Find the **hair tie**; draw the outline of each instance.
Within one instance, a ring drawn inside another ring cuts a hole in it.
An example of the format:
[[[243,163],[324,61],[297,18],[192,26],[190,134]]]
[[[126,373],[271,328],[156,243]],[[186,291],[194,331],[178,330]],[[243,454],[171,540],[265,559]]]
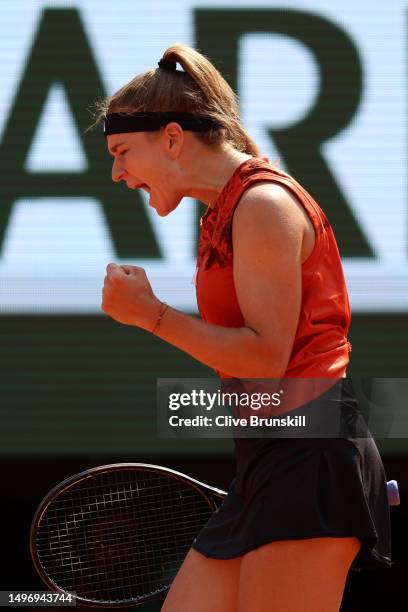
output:
[[[166,59],[161,59],[158,63],[159,68],[163,69],[164,70],[173,72],[176,71],[177,67],[177,63],[174,61]]]

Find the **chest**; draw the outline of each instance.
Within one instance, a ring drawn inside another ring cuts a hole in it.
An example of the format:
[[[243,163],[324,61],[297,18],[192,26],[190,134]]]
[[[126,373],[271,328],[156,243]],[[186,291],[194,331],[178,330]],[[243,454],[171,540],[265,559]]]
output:
[[[239,304],[235,288],[233,274],[233,268],[232,264],[221,267],[216,264],[208,268],[202,267],[198,267],[196,278],[196,292],[198,309],[203,320],[213,324],[230,327],[240,327],[244,325],[244,319]]]

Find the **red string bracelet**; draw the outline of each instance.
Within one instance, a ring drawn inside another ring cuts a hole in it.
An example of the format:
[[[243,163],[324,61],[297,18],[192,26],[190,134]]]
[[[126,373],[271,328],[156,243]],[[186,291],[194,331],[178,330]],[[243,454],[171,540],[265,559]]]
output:
[[[161,302],[161,303],[157,320],[153,328],[151,333],[153,333],[154,334],[159,326],[162,319],[168,307],[168,304],[164,302]]]

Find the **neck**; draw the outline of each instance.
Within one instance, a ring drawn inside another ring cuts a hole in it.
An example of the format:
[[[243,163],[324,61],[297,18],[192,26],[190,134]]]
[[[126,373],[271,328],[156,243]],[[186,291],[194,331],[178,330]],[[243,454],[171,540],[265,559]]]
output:
[[[229,145],[225,145],[213,150],[208,147],[203,147],[200,142],[202,150],[193,152],[197,154],[190,155],[190,159],[183,178],[186,184],[185,189],[185,194],[202,202],[211,208],[215,208],[217,200],[224,187],[235,171],[241,164],[253,156],[236,150]]]

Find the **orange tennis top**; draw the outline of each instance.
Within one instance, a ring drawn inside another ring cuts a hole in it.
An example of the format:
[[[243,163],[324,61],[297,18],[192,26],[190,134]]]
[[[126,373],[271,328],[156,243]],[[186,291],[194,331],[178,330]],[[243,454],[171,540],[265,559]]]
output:
[[[291,378],[340,378],[345,375],[351,346],[347,339],[350,322],[350,309],[346,285],[339,252],[333,231],[325,215],[313,198],[293,177],[272,165],[267,158],[252,157],[239,166],[227,182],[212,208],[208,208],[201,218],[196,277],[197,302],[201,318],[212,324],[229,327],[243,327],[245,323],[236,294],[233,277],[232,219],[236,207],[245,190],[259,181],[271,181],[285,186],[295,195],[309,216],[315,231],[315,244],[312,253],[302,265],[302,296],[300,314],[293,346],[285,376]],[[224,378],[232,377],[227,373],[217,371],[218,375]]]

